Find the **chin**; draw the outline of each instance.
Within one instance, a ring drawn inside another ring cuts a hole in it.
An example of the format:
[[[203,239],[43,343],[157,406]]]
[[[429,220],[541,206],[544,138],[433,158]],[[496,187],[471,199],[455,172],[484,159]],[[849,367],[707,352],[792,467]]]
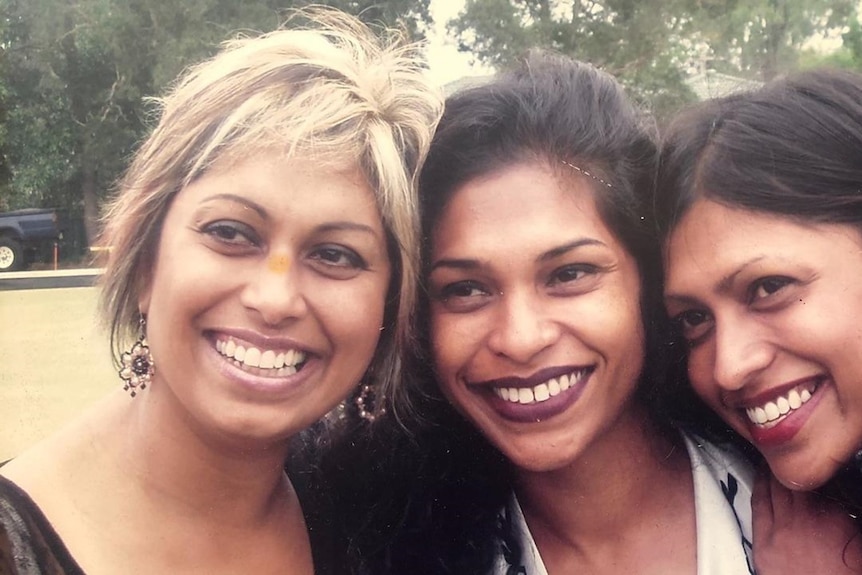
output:
[[[571,464],[572,458],[565,458],[556,453],[543,453],[536,449],[530,449],[513,452],[510,450],[502,449],[503,453],[510,462],[517,468],[524,471],[535,473],[551,472],[564,468]]]
[[[825,466],[803,466],[780,461],[768,461],[771,471],[778,481],[787,488],[794,491],[810,491],[819,488],[837,474],[841,466],[837,464]]]

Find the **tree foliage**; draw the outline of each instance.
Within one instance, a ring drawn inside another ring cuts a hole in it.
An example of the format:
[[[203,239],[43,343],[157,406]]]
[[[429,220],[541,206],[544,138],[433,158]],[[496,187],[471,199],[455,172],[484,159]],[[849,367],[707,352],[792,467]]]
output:
[[[546,47],[594,64],[613,74],[626,84],[644,101],[649,101],[656,109],[671,109],[694,97],[685,87],[679,59],[684,55],[672,41],[673,22],[667,22],[667,0],[601,0],[593,1],[575,0],[567,2],[551,0],[467,0],[464,11],[449,25],[457,36],[461,49],[473,53],[480,61],[504,68],[526,50],[535,46]]]
[[[467,0],[463,12],[449,24],[462,50],[470,52],[483,63],[504,67],[530,47],[541,46],[593,63],[618,77],[642,101],[649,104],[659,116],[666,115],[695,97],[684,81],[687,74],[698,68],[708,68],[749,79],[768,80],[780,72],[799,65],[799,56],[806,42],[817,35],[842,28],[855,21],[855,0]]]
[[[701,38],[708,47],[711,63],[717,69],[755,80],[767,81],[786,71],[798,68],[807,42],[857,23],[856,18],[857,1],[851,0],[696,0],[691,21],[692,36]]]
[[[188,65],[214,53],[220,43],[237,33],[274,30],[281,25],[291,4],[276,0],[25,0],[0,0],[0,161],[0,210],[27,207],[59,207],[73,220],[83,221],[86,232],[76,238],[82,245],[95,239],[100,202],[108,195],[138,142],[144,137],[152,121],[146,98],[160,93]],[[326,2],[375,23],[397,24],[419,38],[430,21],[427,0],[390,0],[382,3],[365,0],[334,0]],[[292,6],[310,3],[294,2]]]

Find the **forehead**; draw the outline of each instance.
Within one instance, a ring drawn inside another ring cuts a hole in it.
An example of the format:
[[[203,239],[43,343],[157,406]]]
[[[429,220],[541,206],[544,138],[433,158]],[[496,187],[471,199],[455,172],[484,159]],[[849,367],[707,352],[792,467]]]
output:
[[[681,291],[703,283],[714,283],[747,265],[769,261],[807,261],[825,263],[836,256],[835,246],[850,242],[862,249],[862,237],[852,225],[809,223],[790,217],[729,206],[709,200],[702,199],[695,202],[670,235],[665,246],[666,272],[668,291]]]
[[[612,235],[598,211],[592,186],[579,177],[562,177],[542,163],[520,163],[471,180],[455,190],[441,213],[434,229],[434,238],[437,248],[452,241],[491,235],[495,244],[506,244],[524,240],[524,236],[555,233],[599,235],[603,237]]]
[[[178,193],[174,203],[190,207],[215,197],[241,197],[260,205],[273,217],[300,215],[314,219],[339,213],[350,219],[372,217],[377,220],[380,215],[376,195],[369,185],[363,172],[355,164],[346,168],[342,165],[316,161],[312,158],[301,156],[289,157],[280,151],[271,149],[252,155],[239,156],[233,155],[221,158],[209,169]]]

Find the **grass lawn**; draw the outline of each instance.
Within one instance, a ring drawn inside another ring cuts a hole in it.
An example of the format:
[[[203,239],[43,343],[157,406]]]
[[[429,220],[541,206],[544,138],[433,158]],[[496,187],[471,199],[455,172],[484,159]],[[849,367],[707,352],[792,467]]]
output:
[[[0,291],[0,462],[10,458],[41,438],[56,430],[85,407],[121,384],[112,364],[107,334],[101,330],[96,313],[97,289],[88,287],[13,291]]]

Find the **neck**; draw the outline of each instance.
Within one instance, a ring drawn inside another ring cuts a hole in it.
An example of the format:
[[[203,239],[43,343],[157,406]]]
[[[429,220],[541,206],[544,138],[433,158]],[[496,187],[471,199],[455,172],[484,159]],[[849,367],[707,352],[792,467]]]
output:
[[[112,398],[108,408],[113,413],[107,433],[97,434],[97,449],[102,449],[108,466],[116,465],[116,472],[128,482],[128,489],[155,502],[162,501],[171,508],[182,507],[189,516],[222,517],[221,521],[242,524],[251,521],[261,521],[277,507],[272,504],[293,492],[282,468],[287,455],[287,441],[265,443],[252,441],[238,442],[209,434],[176,412],[173,401],[166,401],[156,394],[141,395],[130,402],[127,398]]]
[[[653,423],[642,408],[634,408],[621,417],[615,426],[569,466],[557,470],[541,472],[518,471],[516,492],[528,523],[536,539],[551,538],[576,548],[592,545],[596,541],[620,540],[622,533],[638,529],[642,522],[654,518],[653,509],[661,516],[662,510],[680,498],[692,497],[690,466],[684,446],[679,438],[665,436]]]

